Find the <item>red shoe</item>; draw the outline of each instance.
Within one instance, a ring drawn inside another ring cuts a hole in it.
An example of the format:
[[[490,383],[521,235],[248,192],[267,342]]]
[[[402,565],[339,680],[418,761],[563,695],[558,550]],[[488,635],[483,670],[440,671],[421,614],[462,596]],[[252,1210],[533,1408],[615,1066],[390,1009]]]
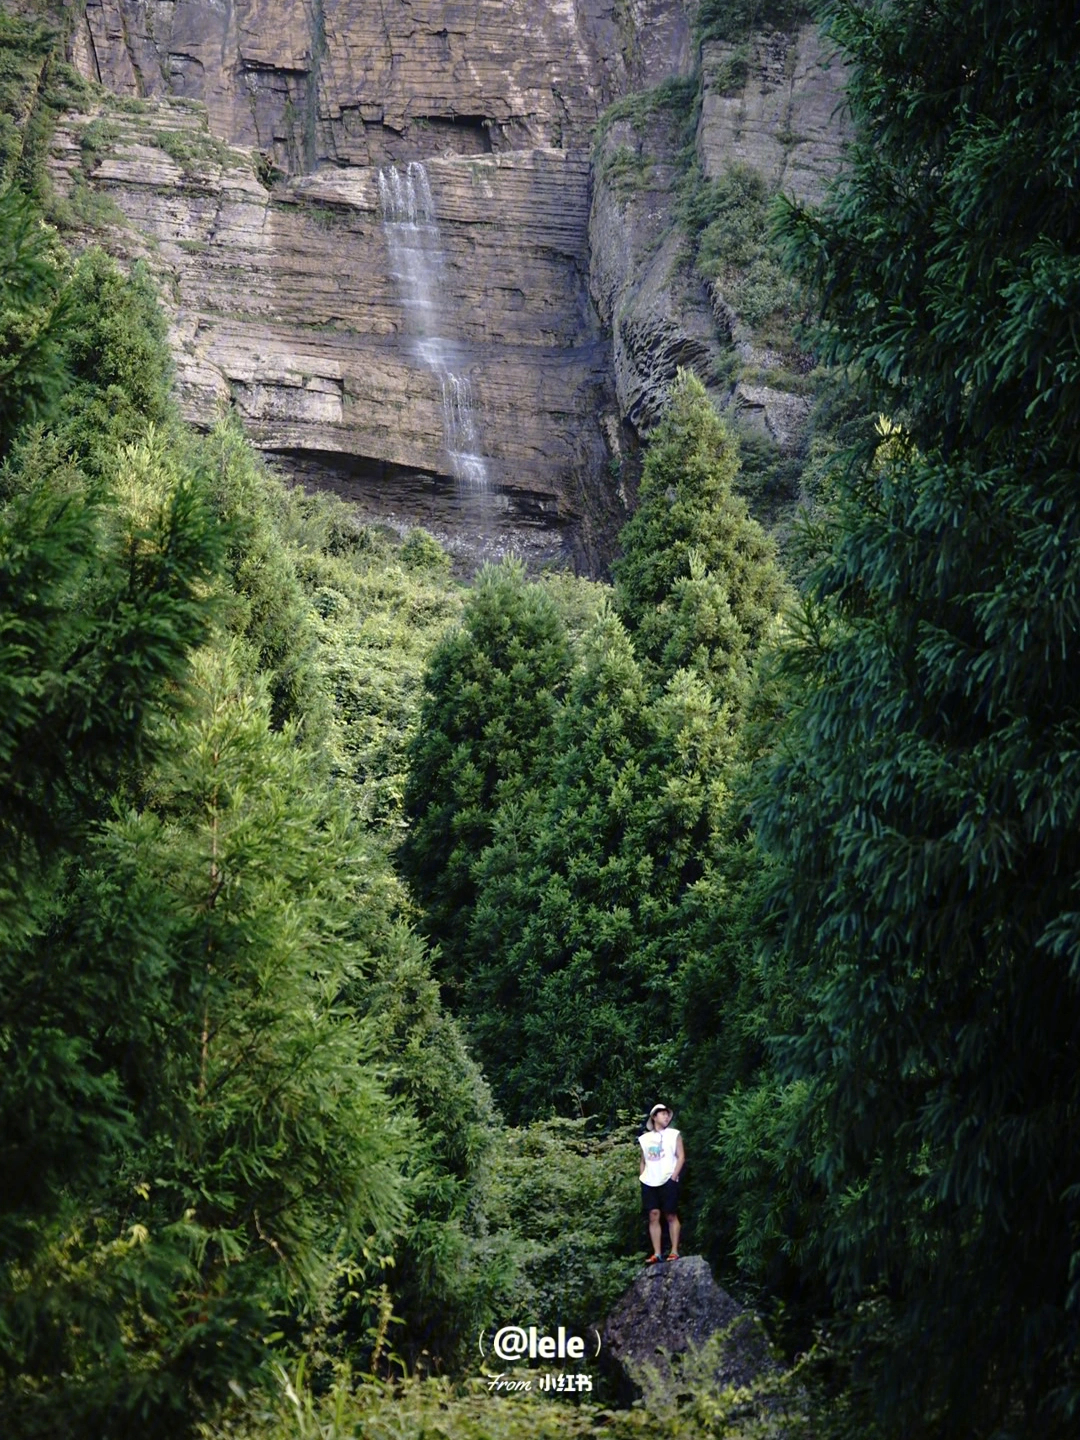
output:
[[[668,1261],[677,1261],[680,1257],[678,1253],[673,1250],[667,1257]]]
[[[662,1256],[658,1254],[654,1254],[647,1258],[645,1265],[654,1265],[662,1263]]]

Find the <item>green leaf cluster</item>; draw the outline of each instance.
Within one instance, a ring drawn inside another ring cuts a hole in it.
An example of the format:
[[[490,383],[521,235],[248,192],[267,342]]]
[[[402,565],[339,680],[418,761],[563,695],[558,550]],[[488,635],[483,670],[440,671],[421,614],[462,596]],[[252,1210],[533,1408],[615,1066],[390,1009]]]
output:
[[[681,205],[681,220],[693,244],[697,273],[714,284],[742,321],[757,331],[768,325],[770,337],[789,343],[799,299],[799,286],[783,265],[780,250],[771,232],[771,214],[774,195],[761,173],[748,164],[733,162],[719,178],[709,181],[697,175]]]
[[[187,1434],[231,1394],[265,1377],[274,1347],[307,1354],[321,1373],[366,1350],[384,1353],[391,1306],[443,1364],[487,1314],[494,1286],[471,1249],[494,1122],[487,1090],[439,996],[386,851],[400,824],[404,739],[431,639],[460,608],[444,559],[428,536],[393,543],[358,525],[342,504],[288,490],[259,464],[230,421],[199,440],[178,423],[169,394],[162,321],[147,283],[90,250],[72,264],[20,201],[3,209],[0,239],[16,257],[4,294],[14,330],[31,325],[45,285],[58,358],[39,406],[5,381],[6,456],[0,478],[0,1049],[0,1272],[0,1409],[18,1434]]]
[[[678,1019],[671,986],[683,959],[683,906],[705,871],[727,797],[726,781],[748,700],[753,656],[775,620],[784,589],[768,543],[731,488],[738,452],[697,380],[680,373],[667,417],[651,441],[641,483],[639,509],[625,530],[614,595],[572,639],[550,589],[510,567],[486,573],[467,603],[462,626],[433,655],[406,795],[412,828],[399,856],[425,911],[425,926],[442,948],[441,970],[507,1115],[516,1121],[547,1114],[584,1113],[608,1123],[671,1080]]]
[[[803,1291],[833,1307],[832,1330],[852,1384],[850,1423],[889,1435],[1067,1436],[1080,1412],[1077,1101],[1077,709],[1077,375],[1073,304],[1080,271],[1075,208],[1077,84],[1071,38],[1049,6],[864,3],[827,4],[826,21],[852,67],[848,93],[857,128],[846,171],[821,212],[791,211],[784,227],[789,253],[820,295],[822,354],[847,368],[862,397],[886,414],[873,444],[850,457],[831,548],[817,566],[782,660],[787,712],[761,777],[754,816],[771,858],[767,937],[757,980],[768,1065],[721,1113],[722,1174],[741,1211],[740,1251],[760,1275],[793,1265]]]
[[[739,41],[756,31],[792,29],[809,18],[811,7],[806,0],[700,0],[696,22],[699,41],[721,40]]]

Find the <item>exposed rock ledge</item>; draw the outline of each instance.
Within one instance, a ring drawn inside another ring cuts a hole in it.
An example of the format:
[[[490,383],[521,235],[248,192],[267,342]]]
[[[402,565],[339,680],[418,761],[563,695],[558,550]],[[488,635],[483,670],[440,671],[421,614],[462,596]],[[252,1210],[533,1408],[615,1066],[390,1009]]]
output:
[[[182,403],[189,419],[206,425],[222,403],[234,405],[254,441],[267,451],[339,457],[362,490],[365,462],[430,476],[446,475],[442,392],[430,368],[420,362],[395,281],[380,216],[377,167],[342,166],[284,179],[269,189],[257,179],[252,152],[216,143],[197,102],[163,99],[65,117],[57,127],[50,156],[53,182],[62,196],[89,187],[114,207],[105,242],[116,254],[144,257],[164,282]],[[426,164],[443,246],[441,300],[457,369],[470,379],[493,491],[508,501],[492,515],[497,527],[518,524],[522,505],[546,497],[545,517],[586,530],[609,453],[601,424],[613,411],[606,345],[586,293],[589,162],[585,152],[536,148],[488,155],[436,157]],[[107,127],[108,144],[88,155],[82,140],[94,119]],[[578,561],[594,569],[585,533]],[[611,528],[601,516],[594,530]]]
[[[734,396],[723,363],[728,346],[743,339],[689,265],[672,216],[680,136],[670,114],[652,116],[641,135],[624,123],[606,137],[632,172],[589,163],[598,112],[619,95],[694,71],[693,0],[388,0],[377,6],[350,0],[89,0],[75,7],[70,56],[81,71],[122,98],[99,107],[114,140],[85,145],[89,115],[63,117],[51,163],[57,186],[104,194],[124,221],[105,228],[104,242],[122,255],[144,253],[167,283],[184,408],[201,422],[222,402],[236,406],[254,440],[270,452],[308,457],[315,469],[336,455],[360,492],[377,472],[387,480],[447,475],[440,393],[431,371],[417,364],[392,274],[377,203],[379,167],[426,162],[445,253],[443,304],[459,370],[471,384],[491,478],[508,514],[528,512],[581,535],[576,554],[596,570],[625,511],[623,486],[611,483],[624,421],[645,435],[659,417],[676,366],[689,365],[787,452],[798,451],[804,409],[760,372]],[[836,162],[843,136],[837,82],[812,28],[752,38],[745,55],[714,43],[703,49],[704,94],[695,144],[707,177],[742,159],[782,189],[813,197]],[[186,146],[161,142],[178,129],[191,138]]]

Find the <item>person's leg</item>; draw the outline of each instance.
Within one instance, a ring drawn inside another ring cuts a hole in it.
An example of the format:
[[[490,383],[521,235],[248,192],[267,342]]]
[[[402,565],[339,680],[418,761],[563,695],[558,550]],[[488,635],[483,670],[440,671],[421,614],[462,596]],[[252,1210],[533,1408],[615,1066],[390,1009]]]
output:
[[[662,1239],[661,1228],[661,1210],[652,1208],[649,1212],[648,1221],[648,1228],[654,1255],[660,1255]]]
[[[671,1254],[678,1255],[679,1251],[679,1244],[681,1229],[680,1222],[677,1215],[669,1213],[666,1217],[671,1245]],[[658,1223],[657,1228],[658,1235],[660,1227]]]

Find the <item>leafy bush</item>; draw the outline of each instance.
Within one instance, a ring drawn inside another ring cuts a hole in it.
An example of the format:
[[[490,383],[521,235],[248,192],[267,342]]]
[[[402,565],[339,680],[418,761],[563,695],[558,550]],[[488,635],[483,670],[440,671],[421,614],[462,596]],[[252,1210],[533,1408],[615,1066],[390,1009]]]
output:
[[[770,236],[771,193],[761,174],[748,165],[735,163],[718,180],[695,182],[682,202],[681,217],[695,244],[696,268],[702,277],[718,285],[725,299],[745,323],[757,330],[769,323],[786,338],[800,298],[799,286],[783,268],[779,246]]]
[[[700,0],[697,18],[698,40],[741,40],[752,32],[776,29],[789,30],[808,19],[813,11],[807,0]]]
[[[609,130],[616,121],[627,120],[640,135],[652,117],[664,111],[688,121],[692,117],[699,86],[697,75],[689,77],[671,77],[652,89],[630,93],[615,101],[600,114],[594,133],[594,153],[598,153]]]

